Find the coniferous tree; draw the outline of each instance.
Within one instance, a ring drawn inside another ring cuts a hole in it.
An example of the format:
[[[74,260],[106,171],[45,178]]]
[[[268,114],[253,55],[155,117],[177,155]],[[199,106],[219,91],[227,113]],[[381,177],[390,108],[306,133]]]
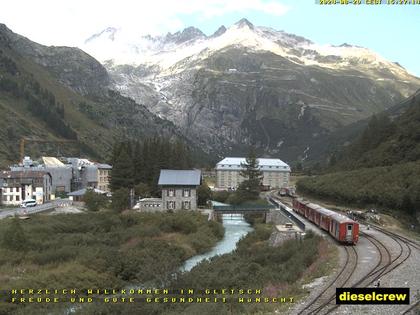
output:
[[[120,212],[129,208],[130,204],[130,192],[128,188],[121,188],[114,191],[112,197],[112,201],[111,206],[114,211],[119,212]]]
[[[251,149],[246,159],[246,163],[241,163],[241,167],[244,168],[239,174],[245,179],[239,184],[237,193],[242,200],[254,200],[259,198],[259,194],[261,190],[260,185],[262,177],[262,173],[259,168],[259,164],[256,156],[254,148]]]
[[[115,191],[121,188],[132,188],[134,184],[134,168],[132,159],[129,153],[130,149],[127,143],[122,143],[117,156],[114,162],[113,168],[111,172],[111,190]]]
[[[207,205],[208,200],[210,200],[212,196],[212,192],[208,186],[204,181],[197,189],[197,202],[199,206],[203,206]]]

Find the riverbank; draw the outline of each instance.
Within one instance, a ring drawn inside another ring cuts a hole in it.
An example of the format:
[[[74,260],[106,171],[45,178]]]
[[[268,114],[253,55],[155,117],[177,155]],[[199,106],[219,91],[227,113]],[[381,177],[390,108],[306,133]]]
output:
[[[150,294],[152,300],[135,303],[102,304],[89,306],[85,311],[94,310],[103,314],[131,314],[168,315],[183,314],[187,315],[240,314],[252,314],[283,313],[294,307],[296,301],[306,294],[308,289],[303,289],[303,284],[310,282],[314,279],[329,273],[334,266],[333,262],[328,262],[330,249],[328,242],[309,232],[303,240],[290,240],[278,247],[273,248],[268,245],[268,240],[272,232],[272,225],[256,224],[255,230],[239,241],[236,250],[231,253],[215,257],[198,265],[189,272],[182,274],[175,280],[171,281],[168,295]]]
[[[75,288],[121,288],[130,283],[167,282],[171,274],[179,269],[187,259],[210,250],[223,237],[224,231],[220,223],[208,221],[206,216],[193,212],[155,214],[151,213],[129,213],[120,215],[110,212],[68,214],[60,214],[52,216],[38,215],[26,221],[9,219],[0,222],[0,288],[8,293],[11,289],[48,288],[52,289]],[[0,314],[37,314],[37,310],[45,311],[62,309],[66,306],[61,303],[55,304],[37,303],[18,305],[3,302],[9,297],[3,293],[0,302]]]

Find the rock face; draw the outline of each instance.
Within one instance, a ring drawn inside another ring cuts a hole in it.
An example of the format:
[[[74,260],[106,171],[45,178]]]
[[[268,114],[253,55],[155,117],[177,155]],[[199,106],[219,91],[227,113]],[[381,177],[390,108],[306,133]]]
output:
[[[397,64],[388,61],[368,49],[345,44],[338,46],[320,46],[302,37],[264,27],[257,27],[244,18],[227,29],[223,27],[208,37],[195,28],[188,28],[181,32],[161,37],[146,36],[137,41],[125,42],[121,33],[116,32],[111,40],[106,37],[97,37],[82,47],[104,63],[113,81],[113,88],[145,105],[154,113],[171,121],[179,127],[187,137],[201,144],[205,150],[228,154],[241,154],[248,144],[254,143],[267,155],[280,156],[287,160],[304,159],[310,153],[312,144],[316,138],[389,107],[415,91],[420,85],[420,80],[407,72]]]
[[[1,119],[0,138],[0,165],[6,165],[12,161],[18,160],[19,153],[16,145],[22,137],[53,140],[53,144],[39,143],[31,144],[34,150],[31,154],[35,156],[42,154],[56,154],[54,141],[61,138],[78,139],[72,144],[60,149],[62,154],[77,155],[84,154],[92,158],[104,160],[109,156],[113,144],[124,139],[132,139],[141,140],[147,137],[161,136],[171,139],[181,139],[188,142],[194,151],[194,143],[189,142],[173,123],[152,113],[148,108],[110,88],[110,77],[104,66],[95,59],[78,48],[62,47],[47,47],[33,42],[26,38],[14,33],[4,25],[0,24],[0,115]],[[106,33],[108,38],[112,38],[109,29]]]
[[[97,60],[78,48],[66,47],[43,46],[28,39],[9,30],[4,24],[0,24],[0,30],[8,40],[10,47],[23,56],[30,58],[37,63],[47,68],[51,73],[55,75],[58,81],[69,87],[73,90],[83,95],[102,92],[110,84],[110,80],[107,71]]]

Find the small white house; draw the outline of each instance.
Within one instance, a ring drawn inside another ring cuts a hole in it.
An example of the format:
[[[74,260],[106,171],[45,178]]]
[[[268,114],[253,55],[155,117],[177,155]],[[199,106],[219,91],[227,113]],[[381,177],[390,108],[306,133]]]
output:
[[[0,175],[2,179],[2,203],[5,205],[19,206],[24,200],[35,199],[38,204],[42,204],[50,200],[51,200],[52,178],[50,173],[42,171],[2,171]]]

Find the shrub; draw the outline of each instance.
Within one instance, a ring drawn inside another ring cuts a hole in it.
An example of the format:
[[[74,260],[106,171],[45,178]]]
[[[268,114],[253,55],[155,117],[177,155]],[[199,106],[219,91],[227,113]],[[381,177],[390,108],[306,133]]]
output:
[[[87,190],[83,198],[84,201],[86,206],[89,211],[97,211],[101,208],[105,206],[107,203],[107,197],[101,194],[96,193],[92,190]]]
[[[129,193],[130,193],[128,188],[121,188],[113,192],[112,199],[112,209],[117,212],[120,212],[129,208]]]

